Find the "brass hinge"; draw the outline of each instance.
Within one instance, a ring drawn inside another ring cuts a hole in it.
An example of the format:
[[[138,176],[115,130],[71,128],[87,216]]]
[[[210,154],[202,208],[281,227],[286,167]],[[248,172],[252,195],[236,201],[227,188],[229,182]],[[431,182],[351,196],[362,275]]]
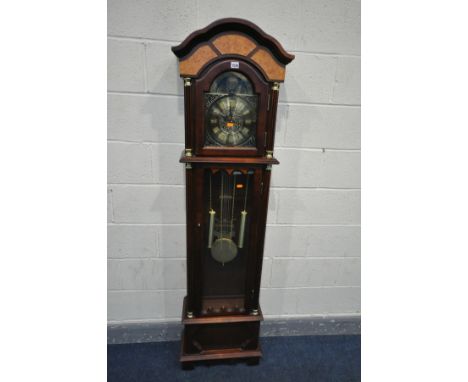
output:
[[[260,184],[260,194],[263,194],[264,183],[262,181]]]

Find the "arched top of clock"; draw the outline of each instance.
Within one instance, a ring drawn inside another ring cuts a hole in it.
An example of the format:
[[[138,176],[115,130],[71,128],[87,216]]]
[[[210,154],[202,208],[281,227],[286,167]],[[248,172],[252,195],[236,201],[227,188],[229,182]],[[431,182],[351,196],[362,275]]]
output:
[[[179,68],[181,77],[197,77],[203,68],[215,60],[227,56],[235,56],[248,58],[261,68],[269,81],[284,82],[285,66],[294,59],[294,55],[287,53],[278,41],[251,22],[243,19],[233,18],[224,18],[216,21],[204,28],[190,34],[180,45],[172,47],[172,51],[179,59]]]

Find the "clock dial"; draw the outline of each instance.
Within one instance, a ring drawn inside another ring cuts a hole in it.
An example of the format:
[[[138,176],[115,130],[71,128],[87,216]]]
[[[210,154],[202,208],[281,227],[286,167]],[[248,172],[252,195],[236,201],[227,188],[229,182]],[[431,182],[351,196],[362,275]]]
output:
[[[226,146],[239,146],[244,145],[255,138],[255,108],[246,99],[236,95],[222,96],[216,99],[207,112],[207,133],[211,141],[215,144]]]
[[[212,82],[209,93],[205,93],[205,111],[206,145],[226,146],[230,147],[237,146],[255,146],[256,123],[257,111],[257,95],[254,94],[252,86],[249,80],[243,75],[237,72],[225,72]]]

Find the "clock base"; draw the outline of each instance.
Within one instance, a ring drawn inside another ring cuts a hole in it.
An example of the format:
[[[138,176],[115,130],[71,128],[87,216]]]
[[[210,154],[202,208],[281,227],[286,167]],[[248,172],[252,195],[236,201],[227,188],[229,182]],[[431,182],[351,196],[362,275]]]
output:
[[[258,365],[259,361],[262,356],[261,347],[259,343],[256,348],[252,350],[243,350],[239,348],[227,348],[207,351],[196,354],[188,354],[184,353],[185,339],[182,339],[182,346],[180,360],[182,368],[190,370],[195,363],[205,361],[210,361],[234,359],[246,359],[247,364],[251,366]]]
[[[262,355],[259,339],[260,322],[264,319],[260,309],[258,315],[237,315],[187,318],[184,299],[183,317],[182,321],[184,328],[182,332],[181,351],[180,361],[183,369],[191,369],[195,363],[206,361],[224,360],[233,359],[246,359],[249,365],[257,365]]]

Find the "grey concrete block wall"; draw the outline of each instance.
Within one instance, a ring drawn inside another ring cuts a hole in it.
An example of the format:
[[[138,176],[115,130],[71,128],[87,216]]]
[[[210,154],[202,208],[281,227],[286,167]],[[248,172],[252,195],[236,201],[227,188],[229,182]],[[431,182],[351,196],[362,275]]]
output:
[[[179,320],[185,289],[185,230],[184,171],[178,160],[184,141],[183,86],[177,72],[177,61],[170,48],[194,31],[221,17],[239,17],[251,20],[277,39],[297,57],[288,67],[285,84],[280,89],[275,156],[282,162],[273,171],[262,281],[261,302],[265,315],[273,317],[301,317],[311,315],[359,315],[360,308],[360,2],[352,0],[300,0],[285,8],[284,2],[267,0],[234,2],[223,0],[188,1],[178,0],[109,0],[108,6],[108,320],[114,322]]]

